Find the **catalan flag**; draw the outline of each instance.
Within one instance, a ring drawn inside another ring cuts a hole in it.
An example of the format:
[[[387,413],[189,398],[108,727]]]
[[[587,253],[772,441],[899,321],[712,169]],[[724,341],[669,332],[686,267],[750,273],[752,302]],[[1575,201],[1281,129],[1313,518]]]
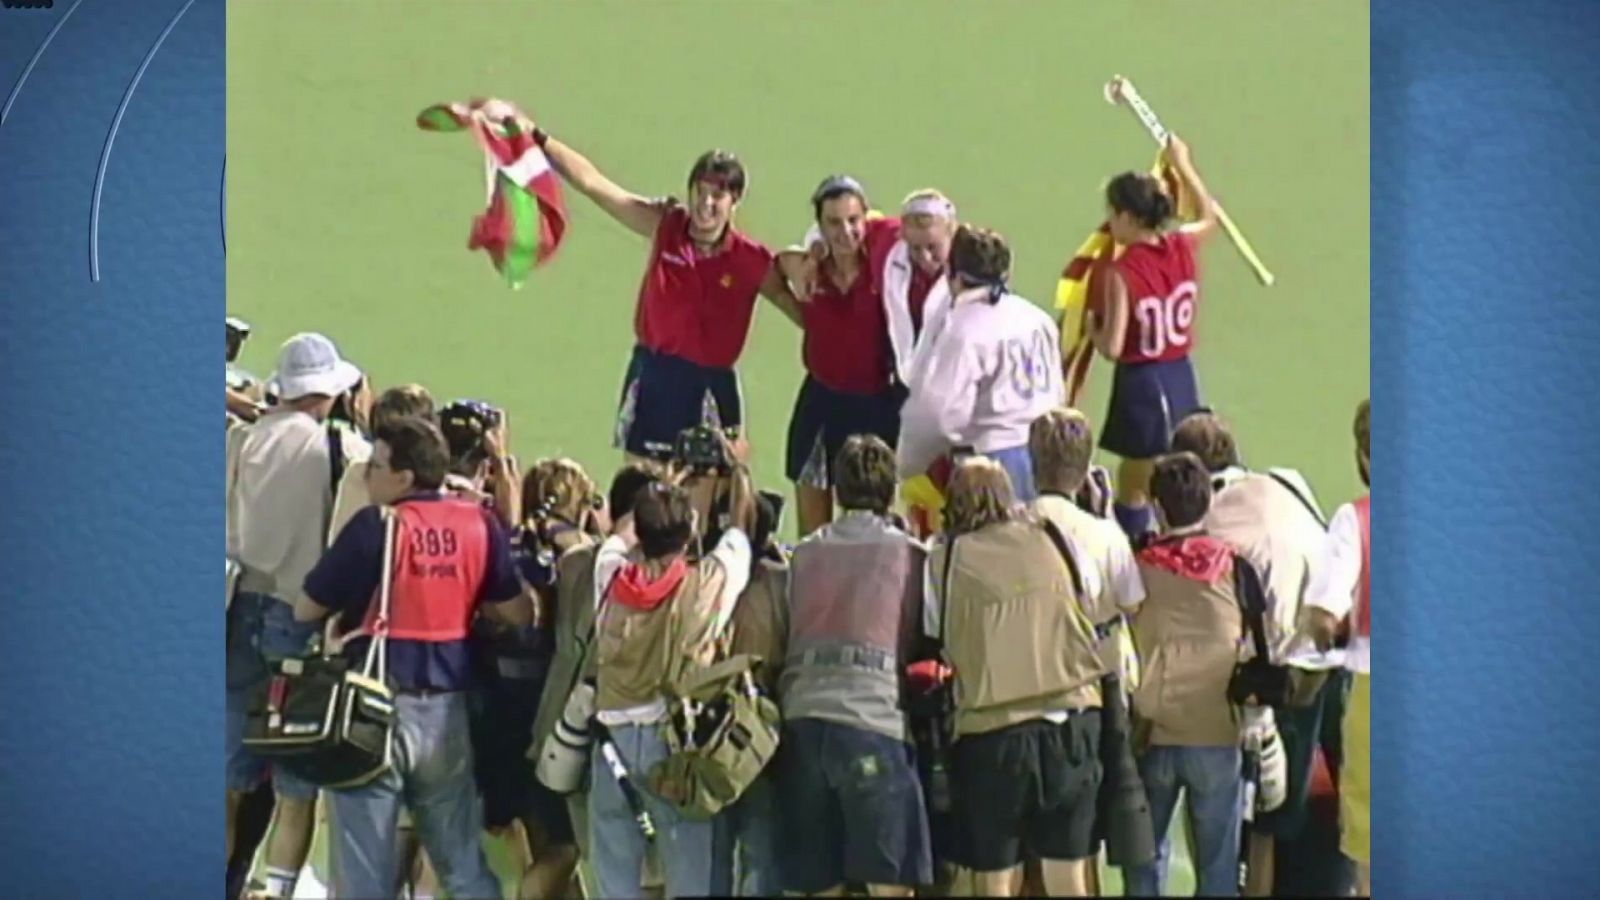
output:
[[[474,101],[470,103],[435,104],[419,113],[416,124],[423,130],[443,132],[471,130],[485,154],[486,209],[474,219],[468,242],[468,250],[485,250],[495,268],[513,289],[519,289],[533,269],[551,260],[566,234],[568,216],[560,179],[524,124],[526,118],[503,101]]]
[[[1094,355],[1087,320],[1090,278],[1096,263],[1118,257],[1124,248],[1114,244],[1107,224],[1102,224],[1084,241],[1064,268],[1056,291],[1056,308],[1061,311],[1060,332],[1068,406],[1078,407]],[[1190,192],[1184,189],[1180,177],[1158,156],[1151,173],[1162,180],[1169,195],[1175,198],[1176,217],[1183,222],[1192,221],[1197,215],[1197,204]]]

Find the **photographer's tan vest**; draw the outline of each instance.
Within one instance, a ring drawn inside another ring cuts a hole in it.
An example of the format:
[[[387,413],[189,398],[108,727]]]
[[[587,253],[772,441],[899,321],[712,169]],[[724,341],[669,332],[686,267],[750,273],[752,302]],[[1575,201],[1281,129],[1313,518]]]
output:
[[[787,564],[767,559],[758,560],[750,583],[736,604],[732,617],[729,655],[751,654],[762,660],[758,673],[758,682],[769,697],[776,697],[778,679],[783,667],[788,635]]]
[[[557,561],[555,616],[553,631],[555,648],[550,670],[543,689],[533,731],[532,751],[537,753],[564,709],[573,684],[581,677],[594,677],[594,654],[588,651],[587,641],[595,612],[594,574],[598,543],[585,542],[566,550]]]
[[[636,609],[607,596],[601,611],[594,652],[598,664],[596,711],[629,710],[669,696],[674,685],[691,669],[713,663],[716,649],[711,637],[716,601],[726,581],[720,565],[710,559],[690,567],[674,594],[652,610]]]
[[[1160,746],[1236,746],[1240,739],[1240,727],[1227,697],[1227,686],[1238,657],[1243,624],[1230,567],[1212,583],[1194,581],[1139,559],[1139,567],[1147,595],[1134,621],[1135,641],[1144,672],[1132,699],[1136,715],[1151,726],[1150,744]]]
[[[942,604],[945,656],[955,670],[955,731],[958,736],[992,731],[1067,710],[1100,706],[1099,680],[1107,671],[1099,655],[1092,625],[1084,613],[1065,562],[1041,526],[1028,520],[995,524],[956,539],[947,596],[941,583],[948,544],[939,546],[929,560],[936,587],[934,601]]]

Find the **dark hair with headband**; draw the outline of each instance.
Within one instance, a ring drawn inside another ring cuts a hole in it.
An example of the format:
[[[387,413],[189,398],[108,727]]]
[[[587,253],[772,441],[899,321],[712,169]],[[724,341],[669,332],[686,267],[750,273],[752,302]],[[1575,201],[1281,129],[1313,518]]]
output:
[[[741,161],[731,152],[719,149],[712,149],[701,155],[694,164],[689,175],[687,186],[691,190],[696,183],[705,181],[719,184],[732,193],[736,200],[743,199],[747,184],[747,173]]]
[[[1173,216],[1175,211],[1172,199],[1167,194],[1160,180],[1148,173],[1130,171],[1117,176],[1107,185],[1106,194],[1108,203],[1115,212],[1131,214],[1145,229],[1159,229]]]
[[[811,201],[815,218],[820,219],[822,206],[825,202],[844,196],[856,196],[860,201],[865,211],[870,206],[863,186],[855,179],[847,175],[833,175],[825,179],[812,194]]]
[[[1004,237],[993,230],[962,224],[953,237],[949,255],[949,271],[973,287],[981,286],[990,288],[990,302],[996,302],[1007,291],[1007,280],[1012,264],[1011,251]]]

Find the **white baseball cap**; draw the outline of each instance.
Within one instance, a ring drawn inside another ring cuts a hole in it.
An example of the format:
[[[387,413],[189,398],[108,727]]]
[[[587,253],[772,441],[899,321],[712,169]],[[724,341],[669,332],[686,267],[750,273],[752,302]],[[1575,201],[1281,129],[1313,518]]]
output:
[[[315,394],[337,396],[352,388],[360,381],[362,374],[359,368],[342,358],[333,342],[323,335],[316,333],[301,333],[290,338],[281,347],[277,369],[270,381],[270,386],[281,401],[288,401]]]

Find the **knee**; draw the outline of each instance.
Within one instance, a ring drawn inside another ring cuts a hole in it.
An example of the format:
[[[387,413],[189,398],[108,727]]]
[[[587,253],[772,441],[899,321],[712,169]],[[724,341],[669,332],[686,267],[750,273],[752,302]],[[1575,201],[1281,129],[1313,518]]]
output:
[[[1147,502],[1149,481],[1153,466],[1153,460],[1136,460],[1126,459],[1119,462],[1115,490],[1117,502],[1127,505],[1141,505]]]

